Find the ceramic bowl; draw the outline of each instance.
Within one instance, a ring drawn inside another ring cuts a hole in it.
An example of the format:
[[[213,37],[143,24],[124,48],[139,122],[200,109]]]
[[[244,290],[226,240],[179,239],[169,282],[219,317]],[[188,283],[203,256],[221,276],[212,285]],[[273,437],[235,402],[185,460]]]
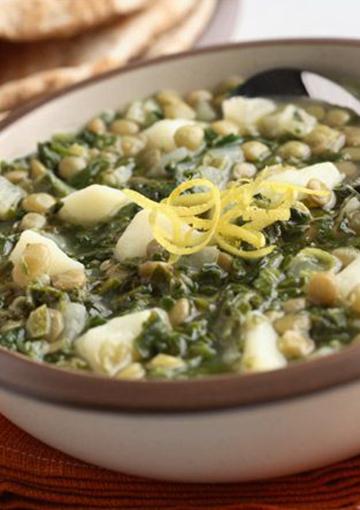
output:
[[[219,376],[189,381],[119,381],[93,375],[82,375],[35,362],[0,348],[0,410],[10,420],[40,440],[77,458],[108,468],[136,475],[189,482],[225,482],[273,477],[318,467],[360,453],[360,345],[354,345],[338,354],[268,373],[240,376]],[[68,89],[49,99],[18,111],[0,125],[0,155],[5,159],[22,155],[34,149],[37,142],[48,138],[51,134],[76,128],[94,115],[108,108],[117,108],[132,99],[144,96],[162,88],[176,88],[182,91],[211,86],[227,76],[235,74],[248,75],[266,68],[281,66],[297,66],[327,74],[360,80],[360,42],[340,40],[282,40],[267,42],[255,42],[200,50],[119,70]]]

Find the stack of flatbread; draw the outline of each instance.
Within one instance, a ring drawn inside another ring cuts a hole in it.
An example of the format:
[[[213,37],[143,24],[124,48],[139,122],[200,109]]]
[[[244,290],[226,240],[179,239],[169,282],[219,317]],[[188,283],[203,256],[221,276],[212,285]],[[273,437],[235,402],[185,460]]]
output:
[[[215,9],[217,0],[0,0],[0,112],[9,110],[28,100],[111,69],[125,64],[136,57],[147,58],[185,50],[191,47],[207,25]]]

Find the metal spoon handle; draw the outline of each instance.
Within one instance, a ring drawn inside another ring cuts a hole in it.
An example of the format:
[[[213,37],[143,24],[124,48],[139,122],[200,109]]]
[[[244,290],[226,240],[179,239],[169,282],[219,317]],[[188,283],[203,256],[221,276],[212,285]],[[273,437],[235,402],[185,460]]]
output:
[[[263,71],[255,75],[233,90],[232,95],[241,95],[249,97],[283,96],[284,97],[295,96],[308,97],[315,100],[326,102],[351,109],[360,115],[360,101],[344,87],[333,81],[321,75],[310,71],[291,68],[280,68]]]

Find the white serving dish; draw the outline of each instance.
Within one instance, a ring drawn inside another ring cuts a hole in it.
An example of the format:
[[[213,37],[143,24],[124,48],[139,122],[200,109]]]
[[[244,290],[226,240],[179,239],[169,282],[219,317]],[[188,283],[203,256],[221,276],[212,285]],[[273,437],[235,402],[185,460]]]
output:
[[[360,345],[354,345],[335,355],[272,372],[245,376],[222,376],[190,381],[122,381],[68,372],[31,361],[19,355],[0,349],[0,410],[10,420],[42,441],[80,459],[108,468],[136,475],[191,482],[218,482],[257,479],[293,473],[340,460],[360,452],[360,405]],[[211,86],[228,75],[237,74],[248,75],[263,69],[278,66],[296,66],[360,80],[360,69],[357,65],[360,54],[360,42],[337,40],[282,41],[241,44],[202,50],[130,67],[73,87],[47,100],[18,111],[0,124],[0,154],[3,159],[13,158],[33,150],[38,142],[59,131],[73,129],[104,109],[118,107],[123,103],[162,88],[176,88],[183,90]]]

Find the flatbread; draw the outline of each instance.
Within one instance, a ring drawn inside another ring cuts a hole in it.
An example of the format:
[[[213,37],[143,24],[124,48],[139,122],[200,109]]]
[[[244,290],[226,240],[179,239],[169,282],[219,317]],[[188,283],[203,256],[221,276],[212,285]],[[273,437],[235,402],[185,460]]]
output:
[[[152,0],[1,0],[0,11],[0,38],[16,41],[35,40],[45,38],[61,37],[74,35],[106,22],[118,15],[124,15],[143,7]]]
[[[146,58],[152,58],[157,56],[185,51],[193,46],[200,36],[209,22],[216,8],[217,0],[198,0],[196,5],[182,23],[157,37],[150,46],[143,56]]]
[[[4,42],[0,43],[0,59],[1,63],[0,84],[0,110],[10,109],[35,96],[50,92],[124,64],[144,50],[150,41],[163,32],[169,30],[184,19],[196,4],[197,0],[153,0],[145,10],[124,18],[109,26],[96,29],[86,34],[69,39],[57,40],[32,43],[12,43]]]

